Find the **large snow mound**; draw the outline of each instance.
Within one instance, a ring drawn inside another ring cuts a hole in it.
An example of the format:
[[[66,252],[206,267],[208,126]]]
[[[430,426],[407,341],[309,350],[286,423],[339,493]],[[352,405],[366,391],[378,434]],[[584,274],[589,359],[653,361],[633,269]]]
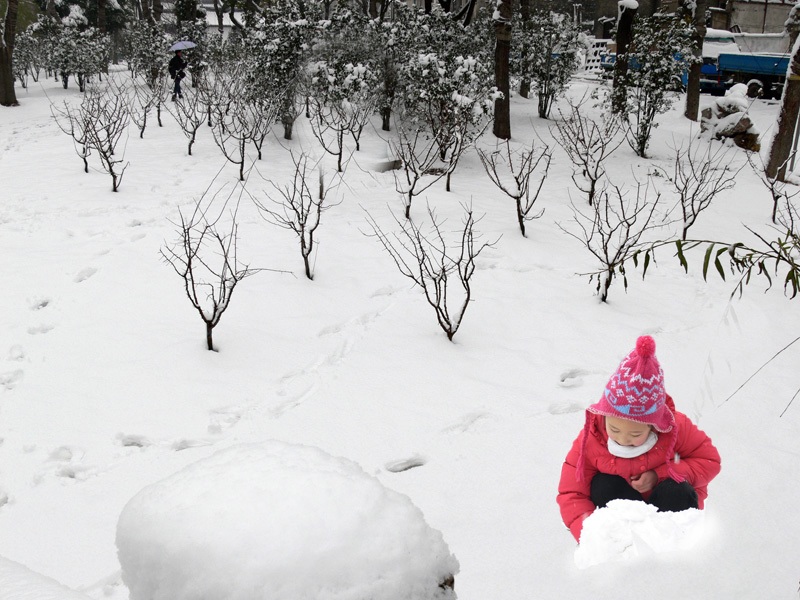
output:
[[[575,552],[575,565],[582,569],[603,563],[628,559],[642,555],[688,549],[696,545],[704,533],[704,512],[695,508],[677,512],[658,512],[656,507],[641,501],[625,500],[613,500],[605,507],[594,511],[583,523],[579,545]]]
[[[0,600],[90,600],[89,597],[72,590],[54,580],[34,572],[20,564],[0,556]]]
[[[116,539],[123,580],[130,590],[130,600],[195,600],[209,597],[220,600],[434,600],[455,597],[449,589],[440,588],[440,583],[458,571],[459,565],[438,531],[431,528],[408,497],[388,489],[350,460],[330,456],[319,449],[272,441],[231,447],[192,464],[177,473],[140,491],[124,508],[118,522]]]

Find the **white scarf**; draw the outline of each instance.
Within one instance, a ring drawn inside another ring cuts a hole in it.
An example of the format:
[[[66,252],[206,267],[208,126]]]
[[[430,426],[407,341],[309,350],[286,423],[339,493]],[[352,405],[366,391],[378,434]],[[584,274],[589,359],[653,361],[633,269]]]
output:
[[[623,446],[617,443],[609,437],[608,440],[608,451],[614,456],[622,458],[634,458],[643,455],[654,447],[658,440],[658,436],[655,431],[651,430],[646,441],[641,446]]]

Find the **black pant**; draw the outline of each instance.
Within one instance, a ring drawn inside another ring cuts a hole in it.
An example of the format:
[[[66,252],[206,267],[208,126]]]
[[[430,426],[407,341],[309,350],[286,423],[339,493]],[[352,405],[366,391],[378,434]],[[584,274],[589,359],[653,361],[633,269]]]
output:
[[[647,502],[657,507],[659,511],[677,512],[691,508],[698,508],[698,497],[694,488],[686,481],[679,483],[669,478],[657,484],[653,489]],[[593,478],[591,484],[591,499],[598,508],[602,508],[610,501],[616,499],[624,499],[644,501],[643,496],[637,491],[621,476],[602,473],[597,473]]]

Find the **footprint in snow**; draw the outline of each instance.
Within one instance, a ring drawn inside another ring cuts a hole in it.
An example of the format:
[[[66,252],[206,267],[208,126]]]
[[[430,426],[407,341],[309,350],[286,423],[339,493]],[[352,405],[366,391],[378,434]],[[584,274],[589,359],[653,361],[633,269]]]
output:
[[[570,369],[562,373],[559,378],[559,386],[567,388],[577,387],[584,384],[582,376],[587,375],[588,371],[578,368]]]
[[[551,404],[548,408],[548,412],[553,415],[567,414],[577,412],[584,410],[583,405],[575,402],[557,402]]]
[[[18,383],[22,380],[24,373],[22,369],[18,369],[13,371],[0,374],[0,387],[10,390],[14,389]]]
[[[51,299],[46,297],[36,297],[28,300],[29,308],[33,311],[37,311],[47,307],[51,304]]]
[[[442,431],[447,432],[464,433],[473,430],[479,422],[492,417],[491,413],[483,412],[472,412],[474,413],[469,413],[461,417],[459,421],[449,426],[445,427]]]
[[[74,280],[75,283],[80,283],[88,279],[97,273],[97,269],[92,267],[87,267],[79,272],[75,277]]]
[[[208,432],[212,434],[219,434],[223,431],[233,426],[240,421],[242,415],[246,409],[238,406],[227,406],[214,409],[209,412],[210,422],[207,428]]]
[[[118,443],[124,447],[131,447],[144,448],[153,445],[153,442],[145,436],[137,434],[124,434],[120,432],[116,437]]]
[[[31,335],[45,334],[54,329],[54,326],[50,324],[42,324],[37,326],[32,326],[27,329],[27,332]]]
[[[423,466],[427,461],[427,459],[419,455],[416,454],[408,458],[388,462],[384,466],[387,471],[395,473],[403,472],[419,466]]]
[[[14,345],[10,347],[8,355],[8,360],[13,361],[20,362],[25,359],[25,353],[23,347],[20,345]]]
[[[187,449],[196,447],[209,446],[213,444],[212,442],[202,440],[186,439],[180,439],[174,441],[171,445],[172,450],[177,451],[181,451]]]

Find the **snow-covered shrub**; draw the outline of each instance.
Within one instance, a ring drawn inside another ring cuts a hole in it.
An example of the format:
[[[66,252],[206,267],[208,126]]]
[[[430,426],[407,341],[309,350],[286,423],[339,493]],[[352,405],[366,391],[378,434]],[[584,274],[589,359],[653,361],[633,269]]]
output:
[[[164,31],[162,23],[152,24],[144,20],[134,21],[130,27],[127,38],[128,43],[127,52],[129,65],[133,75],[143,77],[150,87],[154,87],[158,78],[165,76],[169,56],[164,49],[169,47],[169,40]]]
[[[447,189],[450,190],[450,175],[454,170],[461,155],[485,130],[493,113],[497,90],[493,85],[493,72],[490,64],[472,56],[445,54],[425,53],[414,56],[402,66],[402,90],[401,111],[402,127],[410,131],[422,129],[431,134],[438,149],[439,159],[446,163]]]
[[[458,571],[458,565],[439,532],[430,527],[408,497],[388,489],[350,460],[333,457],[316,448],[273,441],[229,447],[197,462],[163,480],[143,489],[127,503],[119,518],[116,539],[123,580],[130,591],[130,600],[195,600],[205,598],[236,600],[439,600],[454,598],[453,591],[439,585]]]
[[[617,56],[617,60],[628,61],[628,68],[616,83],[626,90],[625,107],[624,112],[627,118],[627,140],[632,149],[640,156],[645,157],[657,115],[665,112],[676,102],[676,96],[671,90],[694,59],[691,40],[692,28],[673,16],[657,15],[649,18],[638,18],[634,24],[632,40],[627,53]]]
[[[80,91],[85,91],[86,79],[107,69],[110,45],[110,38],[93,27],[82,28],[71,25],[67,25],[61,28],[57,39],[52,49],[52,54],[49,58],[49,64],[54,71],[58,72],[62,80],[63,87],[67,89],[69,76],[74,76],[77,81]]]
[[[512,73],[531,82],[534,91],[538,97],[538,113],[541,118],[548,118],[553,102],[564,90],[580,64],[579,49],[584,48],[579,29],[560,15],[554,15],[548,11],[537,11],[530,19],[522,21],[512,40]]]

